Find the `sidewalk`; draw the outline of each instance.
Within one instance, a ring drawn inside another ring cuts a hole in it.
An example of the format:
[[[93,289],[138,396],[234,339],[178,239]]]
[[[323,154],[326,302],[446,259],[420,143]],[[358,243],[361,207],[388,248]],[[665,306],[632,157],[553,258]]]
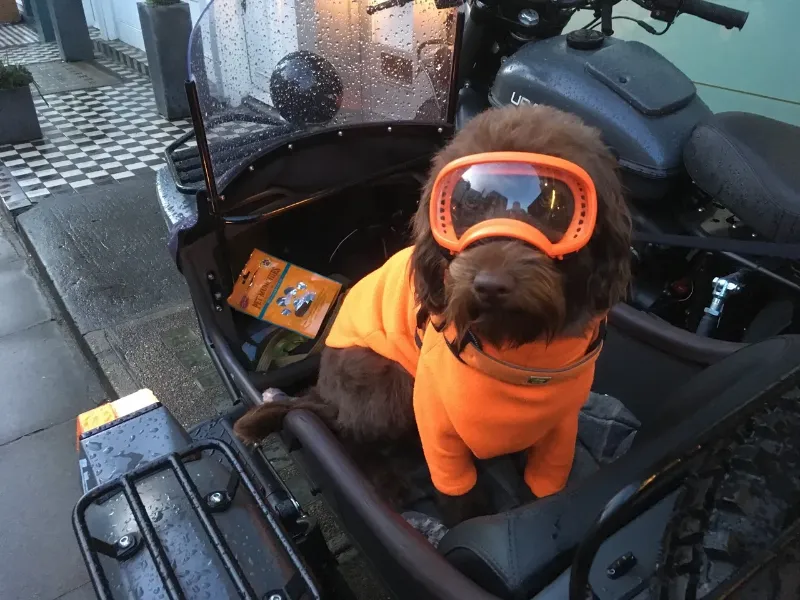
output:
[[[0,377],[3,387],[0,429],[0,512],[2,516],[0,554],[0,597],[4,600],[89,600],[95,598],[71,528],[71,512],[81,492],[75,444],[75,417],[105,400],[108,396],[49,302],[35,276],[18,241],[6,222],[0,218],[0,336]]]
[[[88,63],[61,63],[56,43],[25,43],[26,25],[13,25],[0,29],[0,59],[28,65],[45,96],[34,95],[44,139],[0,147],[0,196],[48,282],[85,351],[94,355],[118,396],[125,395],[143,387],[151,388],[185,426],[192,425],[231,405],[205,350],[183,280],[166,251],[166,229],[157,204],[154,172],[164,164],[163,148],[192,128],[187,120],[167,121],[156,112],[144,54],[118,41],[95,40],[95,60]]]
[[[42,140],[10,145],[0,145],[0,160],[5,167],[6,175],[15,180],[5,192],[0,184],[0,194],[7,209],[16,213],[47,197],[85,191],[87,187],[108,185],[137,176],[149,177],[164,162],[163,151],[166,146],[192,128],[188,120],[166,121],[156,111],[149,79],[139,71],[147,70],[139,51],[118,42],[95,42],[95,60],[90,63],[62,63],[55,43],[30,43],[27,34],[31,31],[25,24],[4,26],[0,33],[0,59],[5,63],[27,65],[44,94],[40,95],[32,88],[43,136]]]

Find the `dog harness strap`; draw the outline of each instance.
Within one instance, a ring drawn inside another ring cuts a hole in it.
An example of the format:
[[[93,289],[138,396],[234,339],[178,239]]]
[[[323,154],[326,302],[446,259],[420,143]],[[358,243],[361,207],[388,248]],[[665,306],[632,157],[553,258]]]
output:
[[[482,348],[480,341],[473,333],[468,331],[460,345],[445,338],[445,342],[453,355],[461,362],[497,380],[514,385],[543,385],[553,381],[558,381],[574,378],[586,368],[594,363],[602,348],[607,330],[606,318],[599,323],[597,334],[587,348],[585,355],[580,359],[560,369],[540,369],[523,367],[500,360],[485,353]]]
[[[468,344],[461,354],[460,359],[469,366],[497,380],[514,385],[530,386],[535,385],[542,385],[555,381],[560,381],[573,378],[580,374],[584,369],[591,367],[602,349],[602,341],[580,359],[560,369],[541,369],[527,368],[502,361],[482,352],[474,344]]]

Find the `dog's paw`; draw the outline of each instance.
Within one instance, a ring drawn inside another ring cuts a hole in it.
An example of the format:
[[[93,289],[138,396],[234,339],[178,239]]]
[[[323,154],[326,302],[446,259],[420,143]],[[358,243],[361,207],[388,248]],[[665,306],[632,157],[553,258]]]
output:
[[[289,396],[282,391],[276,388],[267,388],[262,394],[263,403],[270,403],[280,401],[291,401],[293,398]]]
[[[461,496],[450,496],[437,492],[437,499],[443,522],[446,527],[451,528],[462,522],[475,517],[491,514],[493,513],[488,496],[480,486],[476,485],[473,489]]]

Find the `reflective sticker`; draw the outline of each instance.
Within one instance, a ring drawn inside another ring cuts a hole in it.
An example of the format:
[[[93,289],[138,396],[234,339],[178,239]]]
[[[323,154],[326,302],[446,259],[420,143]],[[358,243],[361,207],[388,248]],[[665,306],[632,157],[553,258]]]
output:
[[[151,390],[147,389],[141,389],[134,393],[81,414],[77,419],[77,436],[79,440],[82,434],[154,404],[159,402]]]

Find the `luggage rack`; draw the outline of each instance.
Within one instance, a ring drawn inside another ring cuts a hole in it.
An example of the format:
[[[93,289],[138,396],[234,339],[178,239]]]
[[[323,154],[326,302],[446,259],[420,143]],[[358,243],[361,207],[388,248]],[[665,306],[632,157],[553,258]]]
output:
[[[183,600],[187,598],[170,563],[164,546],[159,539],[154,525],[136,488],[136,482],[163,470],[170,470],[187,498],[192,510],[212,544],[240,598],[247,600],[261,600],[265,598],[287,600],[281,589],[262,596],[257,595],[238,564],[212,514],[230,507],[242,482],[280,543],[300,577],[292,577],[292,587],[298,584],[309,596],[298,594],[305,598],[320,598],[319,592],[277,520],[258,493],[255,485],[230,447],[219,440],[212,439],[196,443],[181,451],[165,455],[111,481],[94,488],[79,500],[73,512],[73,528],[99,600],[112,600],[114,596],[100,561],[100,555],[121,561],[131,558],[144,545],[147,549],[167,597],[171,600]],[[96,538],[90,533],[85,512],[93,505],[121,491],[127,502],[139,532],[125,534],[114,544]],[[219,452],[226,458],[232,470],[225,490],[213,492],[202,498],[183,461],[196,460],[203,451]]]

